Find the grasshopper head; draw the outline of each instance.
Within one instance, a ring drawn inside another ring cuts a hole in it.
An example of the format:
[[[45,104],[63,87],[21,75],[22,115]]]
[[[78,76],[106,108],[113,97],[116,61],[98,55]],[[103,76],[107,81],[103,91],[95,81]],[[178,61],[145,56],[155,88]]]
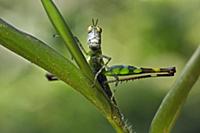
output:
[[[94,19],[92,19],[92,26],[91,24],[88,28],[88,35],[87,42],[88,44],[90,49],[93,50],[97,50],[101,48],[101,36],[102,30],[98,25],[97,27],[98,20],[98,18],[95,22]]]

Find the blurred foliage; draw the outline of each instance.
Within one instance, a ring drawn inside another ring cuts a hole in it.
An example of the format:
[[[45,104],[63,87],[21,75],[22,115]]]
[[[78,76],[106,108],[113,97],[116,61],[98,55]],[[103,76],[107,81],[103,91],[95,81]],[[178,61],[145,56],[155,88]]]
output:
[[[198,44],[200,36],[200,16],[200,12],[199,7],[200,1],[196,0],[171,0],[167,1],[155,0],[100,0],[64,0],[58,0],[56,3],[64,15],[67,21],[70,25],[74,34],[78,37],[86,48],[87,26],[91,24],[91,18],[99,18],[99,24],[103,29],[103,42],[102,46],[104,54],[113,57],[110,65],[115,64],[130,64],[140,66],[148,66],[152,67],[167,66],[177,66],[177,76]],[[48,82],[44,77],[44,71],[12,53],[1,46],[0,49],[0,132],[5,133],[36,133],[41,133],[46,132],[51,133],[78,132],[93,132],[98,133],[107,132],[111,133],[115,131],[92,105],[85,99],[68,86],[61,82]],[[118,86],[116,95],[122,111],[135,130],[140,133],[147,132],[151,121],[164,96],[176,78],[176,76],[173,78],[162,78],[152,79],[130,82]],[[61,39],[52,37],[56,32],[51,25],[39,1],[21,0],[20,2],[16,0],[9,1],[5,0],[0,0],[0,16],[19,28],[45,41],[61,52],[67,57],[71,58]],[[198,123],[200,123],[200,100],[199,95],[200,81],[198,81],[194,87],[175,127],[171,132],[178,133],[198,133],[200,130]],[[116,87],[112,85],[112,88]]]

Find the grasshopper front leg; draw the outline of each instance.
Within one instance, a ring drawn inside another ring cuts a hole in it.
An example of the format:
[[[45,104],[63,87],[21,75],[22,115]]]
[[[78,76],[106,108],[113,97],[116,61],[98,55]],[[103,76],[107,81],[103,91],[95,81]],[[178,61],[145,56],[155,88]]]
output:
[[[102,55],[98,58],[103,59],[103,58],[107,59],[106,63],[103,63],[102,66],[96,74],[95,73],[94,84],[95,84],[98,76],[102,71],[102,70],[106,68],[108,64],[111,60],[111,57],[105,56],[106,55]]]
[[[78,45],[81,51],[87,56],[89,55],[88,51],[87,53],[83,46],[79,40],[75,35],[74,38],[74,39]]]

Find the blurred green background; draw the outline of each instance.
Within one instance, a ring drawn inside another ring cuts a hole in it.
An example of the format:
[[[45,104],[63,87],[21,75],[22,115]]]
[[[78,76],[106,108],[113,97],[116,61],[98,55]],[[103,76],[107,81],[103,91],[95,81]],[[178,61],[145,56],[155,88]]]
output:
[[[200,33],[200,13],[200,0],[170,0],[166,1],[158,0],[60,0],[55,1],[74,33],[86,47],[87,28],[91,23],[91,18],[99,18],[99,24],[103,29],[103,41],[102,46],[104,54],[113,57],[110,65],[117,64],[128,64],[137,66],[156,67],[177,66],[177,72],[174,78],[157,78],[137,81],[120,84],[117,88],[116,95],[119,105],[127,120],[133,125],[133,129],[139,133],[144,133],[148,132],[151,121],[163,98],[179,75],[185,64],[192,54],[199,43]],[[44,78],[45,71],[8,50],[0,45],[0,133],[84,133],[114,133],[113,129],[92,104],[82,96],[67,85],[60,81],[56,82],[49,82]],[[44,41],[65,55],[65,56],[71,58],[61,39],[52,37],[56,32],[53,28],[39,0],[0,0],[0,16],[4,19],[18,28]],[[175,126],[172,131],[174,133],[200,133],[200,124],[200,81],[198,81],[193,88]],[[116,86],[111,85],[113,89]]]

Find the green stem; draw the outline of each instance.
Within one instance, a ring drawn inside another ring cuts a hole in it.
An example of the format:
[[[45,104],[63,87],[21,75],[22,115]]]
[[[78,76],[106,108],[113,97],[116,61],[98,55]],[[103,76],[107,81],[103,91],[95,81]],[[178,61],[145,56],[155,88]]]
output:
[[[200,46],[199,46],[189,61],[186,65],[184,69],[179,77],[175,83],[172,88],[168,93],[161,104],[151,124],[150,131],[150,133],[169,133],[171,130],[178,116],[183,105],[184,104],[189,93],[196,81],[197,81],[200,74]]]
[[[73,57],[77,63],[82,72],[87,76],[88,76],[89,79],[93,80],[94,78],[94,76],[87,62],[79,48],[79,47],[75,39],[74,40],[74,36],[71,31],[69,27],[65,21],[64,20],[61,14],[57,8],[56,7],[54,3],[50,0],[41,0],[42,3],[50,20],[54,27],[57,31],[59,34],[63,39],[65,43],[65,44],[69,50]]]

